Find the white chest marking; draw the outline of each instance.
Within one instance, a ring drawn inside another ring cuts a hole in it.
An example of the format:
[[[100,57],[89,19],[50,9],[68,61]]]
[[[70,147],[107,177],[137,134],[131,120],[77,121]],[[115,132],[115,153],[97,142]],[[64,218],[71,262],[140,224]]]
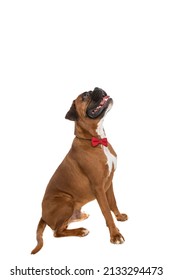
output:
[[[105,154],[107,159],[107,163],[109,171],[109,176],[112,170],[113,167],[115,171],[116,168],[117,166],[117,157],[116,157],[112,154],[111,153],[108,148],[108,147],[103,146],[103,150]]]
[[[105,154],[107,159],[107,163],[106,163],[108,166],[109,172],[109,176],[112,170],[112,168],[116,169],[117,165],[117,157],[116,157],[112,154],[111,153],[108,148],[109,147],[102,146],[104,153]],[[99,123],[98,124],[96,131],[101,138],[102,138],[106,137],[105,132],[103,128],[103,120],[105,119],[101,119]]]

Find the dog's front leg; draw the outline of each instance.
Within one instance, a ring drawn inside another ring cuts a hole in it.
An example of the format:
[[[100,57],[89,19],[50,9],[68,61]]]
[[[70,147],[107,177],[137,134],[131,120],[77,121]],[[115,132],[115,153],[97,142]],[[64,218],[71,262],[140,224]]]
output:
[[[115,225],[110,209],[105,192],[101,189],[99,187],[95,193],[95,195],[101,210],[106,221],[106,223],[109,229],[110,233],[110,240],[112,243],[119,244],[124,242],[124,238],[121,234],[118,229]]]
[[[114,214],[117,220],[120,221],[125,221],[129,218],[128,217],[126,214],[122,213],[120,213],[120,212],[117,205],[113,189],[113,185],[111,182],[111,185],[109,189],[107,190],[106,195],[108,202],[109,206],[111,210]]]

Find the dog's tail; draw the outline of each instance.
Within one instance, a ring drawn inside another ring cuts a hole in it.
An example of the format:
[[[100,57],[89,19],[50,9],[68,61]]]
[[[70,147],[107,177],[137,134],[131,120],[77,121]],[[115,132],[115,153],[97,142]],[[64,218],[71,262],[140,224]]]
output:
[[[42,218],[41,218],[38,225],[36,235],[37,243],[36,247],[32,250],[31,254],[36,254],[43,246],[43,237],[42,239],[43,232],[46,226],[46,224],[43,220]]]

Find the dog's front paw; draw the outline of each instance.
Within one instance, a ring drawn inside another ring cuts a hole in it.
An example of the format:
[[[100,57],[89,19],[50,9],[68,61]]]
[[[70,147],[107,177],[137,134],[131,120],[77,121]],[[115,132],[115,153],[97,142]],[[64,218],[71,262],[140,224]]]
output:
[[[120,213],[116,215],[117,222],[118,221],[124,221],[128,220],[128,216],[126,214],[122,214]]]
[[[120,244],[124,243],[125,239],[124,238],[121,234],[121,233],[118,232],[112,236],[111,237],[110,241],[112,242],[110,243],[116,244]]]

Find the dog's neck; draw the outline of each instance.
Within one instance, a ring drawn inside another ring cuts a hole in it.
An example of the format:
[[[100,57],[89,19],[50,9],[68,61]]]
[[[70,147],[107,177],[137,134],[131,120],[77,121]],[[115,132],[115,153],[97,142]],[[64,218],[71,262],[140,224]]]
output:
[[[103,127],[103,123],[104,119],[101,119],[97,124],[93,124],[91,127],[91,124],[87,126],[86,124],[86,122],[84,128],[82,125],[82,121],[80,124],[78,123],[75,124],[75,135],[79,138],[91,139],[92,137],[101,138],[105,138],[106,136],[105,131]]]
[[[99,137],[102,138],[106,137],[105,131],[103,127],[103,123],[104,119],[101,119],[97,125],[97,127],[96,131]]]

